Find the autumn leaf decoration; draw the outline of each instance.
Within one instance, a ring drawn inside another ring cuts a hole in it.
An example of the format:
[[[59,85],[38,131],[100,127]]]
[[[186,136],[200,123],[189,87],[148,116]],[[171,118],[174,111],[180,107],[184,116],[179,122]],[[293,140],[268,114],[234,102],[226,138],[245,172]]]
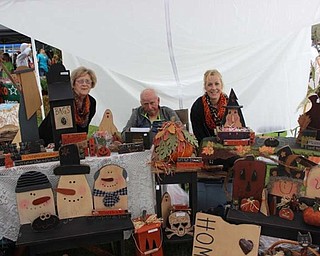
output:
[[[202,154],[209,155],[213,155],[214,153],[214,143],[212,141],[208,141],[207,145],[202,148]]]
[[[198,143],[195,137],[186,130],[180,124],[173,121],[169,121],[164,123],[155,137],[153,143],[155,147],[155,152],[157,156],[158,160],[162,161],[171,162],[175,162],[177,157],[182,156],[191,156],[187,155],[187,151],[191,151],[191,155],[196,147],[198,147]]]

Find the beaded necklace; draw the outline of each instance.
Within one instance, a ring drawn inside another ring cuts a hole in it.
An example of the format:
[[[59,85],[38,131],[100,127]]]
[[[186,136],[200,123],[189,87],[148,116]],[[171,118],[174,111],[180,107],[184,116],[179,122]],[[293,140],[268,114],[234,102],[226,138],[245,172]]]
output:
[[[221,93],[220,97],[218,101],[217,108],[213,106],[207,93],[206,93],[202,96],[202,100],[204,108],[205,121],[208,127],[213,130],[215,128],[221,125],[221,122],[225,112],[225,108],[222,106],[226,106],[228,98],[226,94]]]

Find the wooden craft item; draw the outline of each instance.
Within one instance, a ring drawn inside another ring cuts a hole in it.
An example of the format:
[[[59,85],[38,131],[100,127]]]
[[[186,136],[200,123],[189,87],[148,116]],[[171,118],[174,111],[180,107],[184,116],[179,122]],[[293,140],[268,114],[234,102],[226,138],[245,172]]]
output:
[[[30,160],[41,159],[48,158],[57,157],[59,156],[59,152],[57,151],[53,151],[55,152],[45,152],[29,154],[21,155],[21,160]]]
[[[109,156],[111,155],[111,152],[109,148],[105,146],[99,146],[97,151],[97,155],[98,157]]]
[[[202,157],[179,157],[177,158],[176,167],[178,169],[200,169],[204,166],[203,165]]]
[[[94,200],[94,209],[96,210],[117,209],[128,210],[127,182],[126,181],[127,174],[125,169],[117,165],[111,164],[110,165],[106,165],[96,172],[94,176],[95,181],[94,184],[93,196]]]
[[[21,225],[31,223],[40,217],[46,219],[49,215],[55,217],[56,213],[53,192],[52,187],[46,175],[42,173],[34,171],[30,171],[25,173],[20,176],[17,182],[16,189],[16,195],[18,212]],[[37,221],[38,223],[41,221]]]
[[[14,163],[11,157],[11,153],[6,153],[8,154],[4,154],[4,158],[5,168],[10,168],[14,166]]]
[[[114,134],[118,134],[119,132],[113,121],[113,115],[111,110],[110,109],[106,109],[105,111],[102,119],[99,126],[99,131],[106,131],[110,134],[112,135]]]
[[[87,139],[87,134],[86,132],[83,132],[79,133],[73,133],[61,134],[61,141],[62,145],[71,144],[75,144],[79,142],[86,141]]]
[[[172,207],[170,194],[167,192],[165,192],[162,197],[161,202],[161,210],[162,214],[161,215],[163,219],[162,227],[165,228],[166,226],[168,217],[170,213],[171,207]]]
[[[61,64],[55,64],[51,66],[49,71],[47,75],[48,88],[50,108],[50,116],[52,124],[52,131],[47,132],[52,132],[55,145],[55,149],[58,150],[61,142],[61,135],[69,133],[75,133],[77,129],[76,130],[75,115],[74,96],[71,85],[70,80],[70,72]]]
[[[302,180],[298,179],[295,179],[287,177],[270,177],[268,185],[268,188],[269,194],[277,196],[283,198],[281,197],[285,197],[292,198],[294,194],[295,195],[299,196],[300,194],[300,189],[302,185]]]
[[[65,219],[86,216],[91,216],[92,214],[93,205],[91,189],[87,181],[85,174],[74,174],[72,175],[64,175],[60,176],[57,187],[55,190],[57,194],[57,205],[58,215],[60,219]]]
[[[221,217],[213,215],[198,212],[196,215],[195,229],[193,243],[193,250],[192,255],[205,255],[209,256],[224,255],[243,255],[254,256],[258,255],[259,241],[261,227],[256,225],[246,224],[235,225],[225,222]]]
[[[31,224],[32,229],[39,232],[43,231],[47,231],[52,229],[56,227],[59,223],[60,220],[59,219],[56,215],[47,214],[43,214],[34,220]]]
[[[260,208],[260,202],[258,200],[247,198],[248,199],[244,198],[241,201],[240,208],[242,211],[247,212],[252,212],[256,213],[259,212]]]
[[[294,218],[294,212],[288,207],[286,207],[279,210],[279,217],[287,220],[293,220]]]
[[[20,84],[22,88],[22,92],[25,104],[27,119],[30,119],[36,112],[40,107],[42,105],[40,95],[37,84],[35,75],[33,71],[33,69],[31,69],[25,66],[21,66],[16,68],[15,73],[17,76]]]
[[[313,167],[312,167],[308,173],[307,178],[306,187],[306,191],[305,196],[309,198],[319,198],[320,196],[320,166],[318,165]]]
[[[138,152],[144,151],[144,146],[142,142],[140,143],[126,143],[119,145],[119,148],[118,153],[121,154],[127,153]]]
[[[305,115],[310,117],[310,122],[308,126],[307,125],[307,129],[315,130],[319,130],[320,128],[320,122],[319,118],[320,108],[320,104],[318,103],[319,99],[319,96],[317,95],[311,95],[309,98],[310,102],[311,100],[312,105],[309,111],[306,112]]]
[[[153,256],[163,256],[162,244],[161,221],[154,215],[146,215],[146,216],[135,219],[132,220],[135,227],[134,235],[136,244],[136,256],[152,255]]]
[[[95,156],[96,154],[96,149],[95,140],[92,136],[89,140],[89,152],[90,156]]]
[[[17,78],[21,87],[20,103],[19,108],[19,116],[20,132],[22,141],[26,142],[35,141],[39,140],[38,126],[37,121],[37,111],[41,105],[41,101],[39,91],[37,85],[36,79],[33,70],[25,66],[21,66],[16,69],[15,73],[17,74]]]
[[[182,237],[186,235],[193,235],[193,227],[191,224],[190,212],[186,211],[174,211],[173,213],[172,211],[168,217],[168,224],[165,230],[167,234],[166,235],[168,239],[172,238],[172,236],[175,236]]]
[[[80,164],[80,158],[78,148],[75,144],[68,144],[60,147],[59,151],[60,161],[60,166],[55,167],[54,172],[55,175],[60,175],[58,183],[56,190],[57,194],[57,206],[59,218],[62,219],[78,217],[85,216],[91,216],[93,208],[92,192],[85,175],[90,172],[90,168],[88,165],[84,165]]]
[[[231,89],[228,99],[228,102],[226,106],[225,105],[226,110],[222,121],[222,126],[226,127],[239,128],[246,127],[244,119],[241,110],[242,106],[239,105],[237,99],[238,101],[238,99],[233,89]]]
[[[266,216],[270,216],[270,212],[268,202],[268,192],[267,188],[264,188],[262,192],[261,201],[260,212]]]
[[[79,151],[83,158],[89,155],[88,150],[89,150],[88,147],[87,134],[86,132],[83,132],[79,133],[71,133],[61,134],[61,143],[62,145],[71,144],[76,144],[78,147]]]
[[[262,161],[252,159],[248,159],[242,158],[244,159],[239,159],[235,161],[234,166],[234,178],[233,183],[232,198],[238,200],[239,202],[244,198],[251,198],[256,200],[261,201],[262,192],[265,184],[266,168],[266,163]]]

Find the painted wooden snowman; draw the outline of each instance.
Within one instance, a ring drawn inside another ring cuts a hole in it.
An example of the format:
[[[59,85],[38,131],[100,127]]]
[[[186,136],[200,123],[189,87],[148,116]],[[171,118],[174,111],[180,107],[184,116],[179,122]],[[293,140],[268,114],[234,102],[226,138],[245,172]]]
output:
[[[31,223],[33,228],[38,231],[51,229],[57,225],[59,221],[58,217],[56,215],[55,205],[53,193],[52,186],[48,179],[46,175],[40,172],[34,171],[30,171],[22,174],[18,179],[15,191],[16,192],[17,206],[20,220],[20,224],[27,224]]]
[[[86,216],[90,216],[92,214],[93,206],[92,193],[85,174],[90,174],[90,166],[80,164],[80,160],[78,148],[75,144],[71,144],[60,147],[59,153],[60,157],[60,165],[54,169],[54,174],[60,176],[56,190],[57,194],[57,207],[59,218],[62,219]]]
[[[96,172],[94,177],[95,179],[93,194],[94,198],[94,206],[95,210],[106,210],[110,209],[117,210],[127,210],[128,207],[127,185],[126,180],[127,174],[125,169],[117,165],[111,164],[110,165],[106,165]]]

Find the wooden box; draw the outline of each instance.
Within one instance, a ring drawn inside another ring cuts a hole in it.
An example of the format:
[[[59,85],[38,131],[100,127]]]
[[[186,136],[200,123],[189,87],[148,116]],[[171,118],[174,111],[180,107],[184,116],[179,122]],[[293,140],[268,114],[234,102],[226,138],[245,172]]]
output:
[[[145,224],[140,228],[136,230],[134,235],[136,242],[136,255],[139,256],[149,255],[156,256],[161,256],[163,255],[162,244],[161,227],[161,223],[153,223],[149,224]]]
[[[219,140],[223,141],[229,139],[227,140],[244,139],[250,139],[250,129],[246,127],[240,128],[228,128],[222,127],[224,128],[218,127],[217,130],[217,136],[219,139]]]

